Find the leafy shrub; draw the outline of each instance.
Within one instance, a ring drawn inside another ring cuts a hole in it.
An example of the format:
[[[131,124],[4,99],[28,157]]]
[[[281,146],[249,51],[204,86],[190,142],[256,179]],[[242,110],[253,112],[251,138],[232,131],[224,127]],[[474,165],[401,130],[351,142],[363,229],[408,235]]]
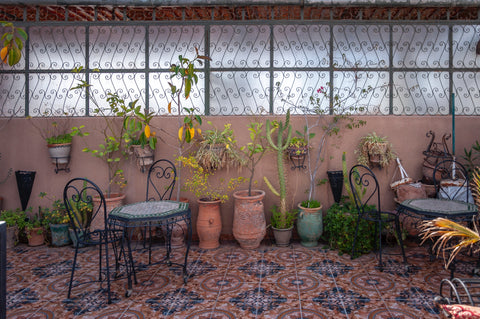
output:
[[[346,253],[351,255],[352,248],[358,217],[358,213],[353,203],[340,203],[334,203],[327,211],[324,222],[324,230],[323,237],[332,249],[338,249],[339,253],[340,254]],[[358,235],[356,245],[356,251],[353,257],[355,258],[364,253],[367,253],[373,250],[376,246],[375,223],[361,219],[358,231]]]

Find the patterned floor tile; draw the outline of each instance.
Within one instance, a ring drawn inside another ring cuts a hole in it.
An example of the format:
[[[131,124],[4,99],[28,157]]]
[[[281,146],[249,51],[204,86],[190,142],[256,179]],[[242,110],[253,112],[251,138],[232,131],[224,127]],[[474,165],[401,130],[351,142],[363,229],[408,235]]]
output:
[[[148,265],[148,251],[138,244],[134,252],[137,268],[138,284],[134,285],[132,296],[125,298],[127,280],[124,274],[111,284],[112,304],[106,304],[105,284],[92,283],[74,287],[71,298],[67,300],[67,292],[74,251],[71,247],[56,248],[44,246],[34,248],[21,244],[8,252],[7,275],[7,314],[9,318],[137,318],[217,318],[319,318],[438,318],[438,310],[433,305],[433,298],[438,292],[441,279],[449,277],[449,271],[444,269],[442,260],[430,260],[425,247],[407,247],[408,266],[406,269],[401,257],[384,255],[384,271],[378,269],[378,256],[372,253],[351,260],[349,254],[339,255],[337,251],[325,249],[322,245],[307,249],[294,241],[290,247],[280,248],[267,243],[254,250],[243,250],[237,243],[228,242],[213,250],[204,250],[193,244],[189,257],[188,269],[190,276],[185,286],[181,267],[157,263],[166,250],[161,245],[153,246],[152,253],[154,264]],[[79,250],[75,281],[94,280],[98,275],[98,250],[93,247]],[[458,274],[468,277],[475,266],[475,260],[465,255],[465,262],[458,265]],[[175,249],[170,257],[172,261],[181,263],[185,249]],[[111,269],[114,272],[114,256],[110,255]]]

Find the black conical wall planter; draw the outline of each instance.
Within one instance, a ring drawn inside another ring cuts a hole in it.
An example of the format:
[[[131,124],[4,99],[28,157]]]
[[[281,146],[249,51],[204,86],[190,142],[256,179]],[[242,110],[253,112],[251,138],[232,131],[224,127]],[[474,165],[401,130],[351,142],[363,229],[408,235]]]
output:
[[[31,193],[33,186],[34,181],[36,172],[34,171],[15,171],[16,180],[21,203],[22,209],[24,212],[26,210]]]
[[[327,171],[328,178],[333,195],[336,203],[339,203],[341,199],[343,188],[343,171]]]

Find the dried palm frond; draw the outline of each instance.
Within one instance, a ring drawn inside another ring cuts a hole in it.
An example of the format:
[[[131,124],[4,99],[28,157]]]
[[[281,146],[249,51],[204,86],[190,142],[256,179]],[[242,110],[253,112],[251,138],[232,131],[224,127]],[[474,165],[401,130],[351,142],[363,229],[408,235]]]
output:
[[[436,219],[423,222],[420,227],[421,229],[422,244],[428,239],[433,239],[435,243],[431,250],[436,251],[437,258],[441,250],[446,263],[445,265],[446,269],[460,251],[461,249],[469,247],[480,241],[480,237],[475,222],[473,230],[455,222],[444,218],[436,218]],[[447,261],[445,254],[450,251],[450,255]],[[433,238],[435,237],[439,237],[435,240]],[[456,240],[453,242],[450,240]]]
[[[474,197],[476,206],[480,208],[480,169],[479,167],[475,167],[472,174],[472,180],[471,185],[473,197]]]

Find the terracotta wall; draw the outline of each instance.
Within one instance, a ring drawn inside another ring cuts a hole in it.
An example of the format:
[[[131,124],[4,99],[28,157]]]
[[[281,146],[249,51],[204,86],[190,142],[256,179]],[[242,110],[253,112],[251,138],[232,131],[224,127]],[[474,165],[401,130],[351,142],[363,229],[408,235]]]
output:
[[[60,197],[65,183],[73,177],[86,177],[92,179],[102,187],[106,187],[107,173],[106,167],[102,161],[80,150],[85,147],[98,145],[100,137],[94,127],[103,124],[102,119],[82,118],[71,119],[71,126],[84,124],[94,134],[85,138],[75,137],[69,174],[62,171],[56,174],[50,161],[45,143],[27,119],[11,119],[0,132],[1,149],[0,180],[6,175],[8,167],[14,170],[32,170],[37,172],[29,206],[36,207],[41,203],[37,195],[42,191]],[[408,116],[367,116],[367,126],[352,130],[344,130],[340,137],[329,138],[323,162],[319,171],[319,178],[326,178],[326,170],[341,170],[341,154],[347,152],[347,163],[350,168],[355,162],[355,150],[361,136],[374,131],[379,135],[388,137],[410,176],[421,179],[422,151],[426,149],[429,139],[424,135],[430,130],[436,132],[438,142],[443,134],[451,132],[451,117]],[[155,155],[157,159],[162,158],[174,159],[176,152],[176,140],[177,122],[175,118],[159,117],[154,119],[153,126],[163,141],[159,141]],[[456,153],[462,156],[464,147],[469,147],[479,138],[480,122],[479,117],[462,117],[456,116]],[[127,203],[144,200],[146,185],[146,174],[139,171],[130,161],[125,168],[128,185],[125,190]],[[267,219],[270,215],[269,208],[279,200],[270,192],[263,181],[263,176],[267,176],[271,181],[276,181],[275,153],[269,153],[264,157],[257,170],[258,187],[265,190],[267,194],[265,202]],[[288,194],[288,202],[292,208],[307,196],[305,192],[308,186],[308,178],[305,172],[290,169],[287,162]],[[218,127],[222,127],[224,123],[231,123],[240,145],[247,142],[247,125],[253,118],[240,116],[224,116],[205,119],[203,129],[207,128],[206,120],[210,120]],[[375,169],[382,191],[383,209],[395,209],[393,194],[389,186],[397,165],[392,164],[386,169]],[[4,183],[0,185],[0,196],[4,197],[3,208],[21,207],[14,175]],[[223,229],[221,234],[230,235],[232,231],[233,209],[233,197],[222,206]],[[322,202],[324,207],[329,207],[333,202],[333,197],[328,184],[317,188],[317,198]],[[230,175],[247,175],[247,171],[231,168],[217,174],[216,179]],[[292,121],[294,129],[301,129],[305,123],[303,117],[293,117]],[[189,198],[195,219],[197,211],[196,199],[190,194],[181,194]],[[165,132],[171,132],[173,136],[168,136]],[[263,120],[275,117],[262,117]],[[449,145],[451,151],[451,138]]]

